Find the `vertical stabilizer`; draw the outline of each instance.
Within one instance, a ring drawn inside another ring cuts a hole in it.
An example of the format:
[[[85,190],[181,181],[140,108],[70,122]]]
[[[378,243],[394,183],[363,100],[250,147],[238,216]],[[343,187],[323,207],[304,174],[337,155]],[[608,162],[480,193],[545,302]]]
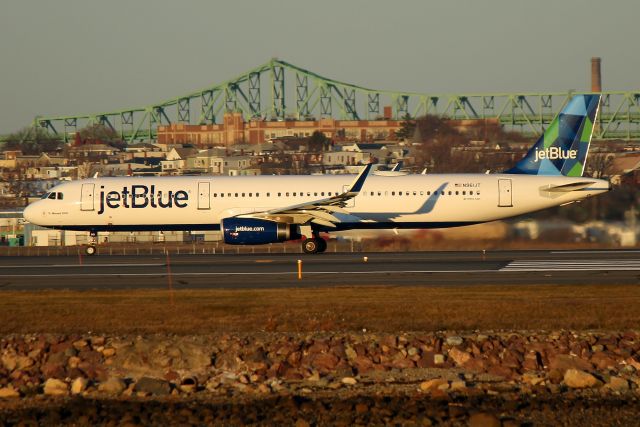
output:
[[[533,147],[528,152],[525,157],[505,173],[543,175],[562,175],[575,177],[582,176],[586,162],[591,139],[600,101],[600,95],[578,95],[573,97],[553,121]]]

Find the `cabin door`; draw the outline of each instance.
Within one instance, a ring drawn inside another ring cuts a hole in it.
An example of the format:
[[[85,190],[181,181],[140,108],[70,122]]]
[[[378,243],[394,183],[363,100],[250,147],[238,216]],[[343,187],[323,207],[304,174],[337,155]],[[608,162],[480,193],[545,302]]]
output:
[[[210,209],[210,182],[198,182],[198,209]]]
[[[512,200],[512,179],[498,179],[499,189],[499,202],[498,207],[513,207]]]
[[[82,184],[81,191],[81,211],[94,211],[94,194],[95,184]]]

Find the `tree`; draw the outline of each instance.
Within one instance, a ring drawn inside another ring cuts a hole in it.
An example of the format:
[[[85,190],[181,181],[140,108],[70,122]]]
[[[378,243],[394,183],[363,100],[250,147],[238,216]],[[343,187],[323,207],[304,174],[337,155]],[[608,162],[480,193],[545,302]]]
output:
[[[27,155],[37,155],[42,153],[55,151],[61,148],[63,144],[58,137],[50,133],[46,129],[39,127],[26,127],[16,132],[9,135],[4,146],[3,150],[18,150]]]
[[[79,130],[78,131],[81,140],[92,143],[100,142],[112,144],[117,144],[122,142],[118,134],[115,130],[110,127],[103,124],[96,123],[96,124],[89,125]]]
[[[325,147],[328,143],[328,138],[322,132],[318,131],[314,131],[312,135],[309,138],[307,144],[309,152],[319,152],[324,151]]]
[[[411,119],[411,115],[407,114],[403,118],[403,120],[400,125],[400,129],[395,132],[396,138],[403,140],[408,139],[414,136],[415,131],[416,127],[416,121]]]

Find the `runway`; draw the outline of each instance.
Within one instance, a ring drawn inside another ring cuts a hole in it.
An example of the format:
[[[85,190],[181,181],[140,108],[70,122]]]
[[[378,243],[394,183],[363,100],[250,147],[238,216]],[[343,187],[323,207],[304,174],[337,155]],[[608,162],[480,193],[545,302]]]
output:
[[[126,256],[64,257],[0,257],[0,290],[87,289],[123,289],[166,288],[171,284],[175,289],[198,288],[264,288],[377,285],[384,286],[445,286],[504,284],[640,284],[640,251],[613,250],[609,251],[534,251],[464,252],[350,253],[336,253],[308,256],[297,254],[215,255]],[[302,279],[298,279],[298,259],[301,263]]]

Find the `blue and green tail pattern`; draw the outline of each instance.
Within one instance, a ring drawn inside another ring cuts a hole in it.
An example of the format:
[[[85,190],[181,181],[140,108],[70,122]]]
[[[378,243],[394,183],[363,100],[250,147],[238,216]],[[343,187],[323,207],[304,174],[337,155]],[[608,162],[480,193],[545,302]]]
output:
[[[528,152],[525,157],[521,160],[511,169],[505,172],[515,174],[550,175],[561,175],[573,177],[582,176],[584,169],[600,101],[600,95],[595,94],[591,95],[580,95],[574,96],[553,121],[533,147]]]

